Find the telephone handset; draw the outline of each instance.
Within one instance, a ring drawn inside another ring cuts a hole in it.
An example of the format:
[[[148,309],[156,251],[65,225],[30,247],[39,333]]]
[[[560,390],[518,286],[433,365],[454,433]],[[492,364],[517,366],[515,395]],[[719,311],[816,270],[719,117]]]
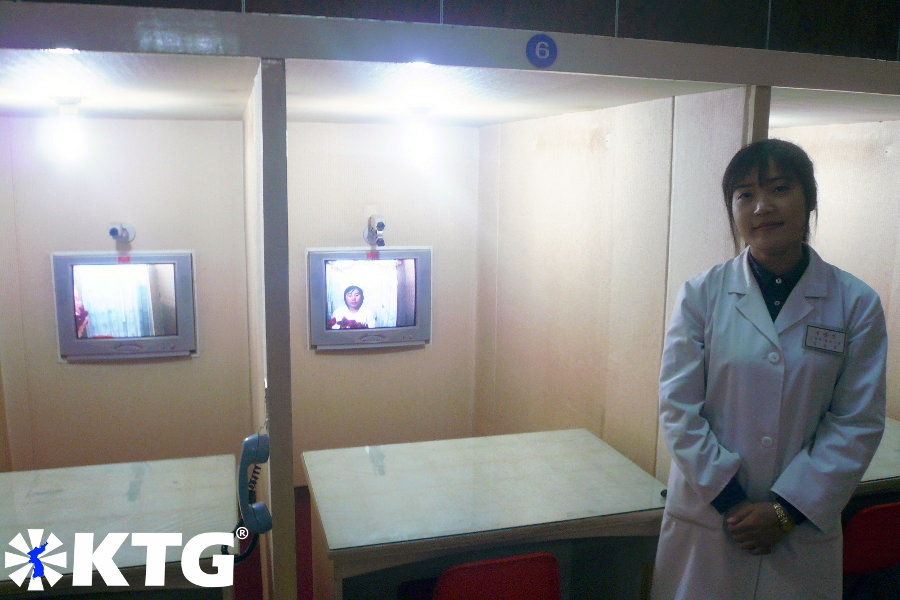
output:
[[[240,516],[248,530],[254,534],[260,534],[268,532],[272,527],[272,518],[266,505],[262,502],[255,502],[255,486],[260,467],[257,465],[267,462],[269,457],[269,434],[258,433],[245,438],[243,442],[237,476],[237,482]],[[253,475],[248,478],[248,469],[253,465]]]

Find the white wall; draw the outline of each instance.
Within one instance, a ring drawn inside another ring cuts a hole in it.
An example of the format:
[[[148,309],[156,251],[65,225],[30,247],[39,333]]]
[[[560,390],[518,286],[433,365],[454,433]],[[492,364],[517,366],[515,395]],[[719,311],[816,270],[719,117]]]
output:
[[[476,412],[476,431],[482,434],[586,426],[649,472],[665,479],[668,469],[668,453],[657,435],[657,380],[665,326],[676,291],[685,279],[734,255],[719,183],[728,160],[743,142],[747,106],[745,89],[737,88],[487,128],[482,140],[480,280]]]
[[[656,376],[664,325],[675,289],[688,276],[727,257],[729,241],[718,188],[719,173],[740,141],[744,91],[737,89],[481,129],[438,128],[431,163],[420,146],[408,155],[406,131],[398,125],[295,124],[289,126],[291,274],[295,446],[297,450],[567,427],[589,427],[646,469],[664,478],[668,454],[656,443]],[[0,296],[0,365],[9,436],[3,440],[17,469],[235,451],[236,443],[252,429],[245,242],[242,167],[253,172],[253,161],[245,162],[240,122],[89,121],[90,167],[65,172],[50,164],[37,145],[38,120],[4,119],[0,121],[0,231],[3,235]],[[112,219],[133,222],[139,232],[132,249],[187,248],[197,250],[201,354],[192,360],[116,365],[68,365],[57,362],[49,263],[51,251],[113,249],[105,228]],[[433,343],[421,349],[317,354],[307,346],[305,249],[312,246],[361,246],[367,216],[375,211],[386,216],[388,246],[434,246]],[[897,333],[900,208],[889,191],[898,185],[898,123],[779,129],[772,133],[804,145],[816,161],[822,210],[814,244],[826,258],[869,281],[883,297],[893,338]],[[898,350],[891,345],[889,413],[898,417]],[[304,483],[301,462],[296,461],[294,483]]]
[[[657,376],[669,295],[687,277],[728,257],[732,246],[719,191],[720,172],[742,140],[746,107],[743,87],[731,90],[483,128],[442,130],[437,170],[415,166],[403,152],[403,129],[386,125],[290,124],[289,131],[293,337],[295,444],[298,450],[572,427],[590,428],[651,473],[657,468]],[[324,246],[360,246],[367,216],[375,211],[386,216],[388,245],[435,245],[435,342],[422,351],[317,354],[307,348],[305,248]]]
[[[895,419],[900,418],[900,290],[900,194],[900,121],[774,129],[770,135],[794,142],[804,148],[813,160],[818,186],[819,211],[811,242],[824,259],[855,275],[873,287],[880,295],[887,319],[889,342],[888,371],[888,415]]]
[[[49,160],[40,143],[41,119],[1,119],[0,126],[0,212],[3,232],[0,299],[4,316],[0,323],[0,351],[10,447],[14,469],[41,468],[234,452],[250,425],[241,133],[240,122],[85,120],[86,162],[63,169]],[[50,260],[51,252],[116,250],[106,231],[112,221],[125,221],[136,227],[133,251],[188,249],[195,252],[200,354],[192,359],[138,361],[113,364],[67,364],[58,361]]]
[[[476,129],[444,127],[433,130],[430,143],[409,137],[410,132],[400,125],[288,124],[291,279],[291,311],[295,448],[301,450],[471,436],[474,386],[477,212],[478,134]],[[306,248],[364,246],[363,234],[370,214],[378,213],[386,217],[385,247],[426,246],[433,247],[432,342],[423,348],[316,353],[308,347]],[[300,460],[295,462],[295,483],[305,481]]]
[[[673,309],[677,291],[688,278],[732,257],[735,251],[721,190],[721,178],[732,156],[744,144],[745,126],[749,118],[744,87],[685,96],[675,98],[673,146],[671,215],[668,245],[667,283],[663,336]],[[661,434],[657,438],[657,455],[654,474],[662,481],[669,479],[670,455]]]
[[[476,431],[486,434],[586,426],[651,472],[655,457],[656,427],[656,383],[664,305],[671,151],[672,99],[666,99],[629,106],[515,123],[484,129],[481,194],[482,233],[479,257],[482,289],[479,298],[479,345]]]

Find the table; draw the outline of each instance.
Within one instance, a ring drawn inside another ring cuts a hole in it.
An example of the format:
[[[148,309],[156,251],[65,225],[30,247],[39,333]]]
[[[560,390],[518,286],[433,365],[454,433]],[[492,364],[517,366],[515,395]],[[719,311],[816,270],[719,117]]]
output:
[[[303,463],[318,520],[314,519],[314,581],[316,599],[342,598],[345,578],[431,558],[508,545],[579,538],[658,535],[664,500],[659,493],[665,486],[586,429],[569,430],[303,452]],[[858,495],[900,491],[900,422],[888,418],[882,442],[858,489]]]
[[[232,530],[237,517],[235,495],[235,458],[231,455],[111,464],[0,473],[0,538],[7,552],[13,549],[6,544],[20,533],[28,540],[28,529],[43,529],[46,537],[50,531],[62,542],[67,558],[65,567],[52,567],[65,577],[51,589],[69,588],[72,593],[92,588],[71,588],[72,549],[76,532],[94,532],[95,546],[110,532],[181,532],[183,543],[199,533]],[[115,563],[132,586],[143,587],[147,547],[133,546],[127,539],[115,554]],[[168,547],[166,554],[166,586],[185,584],[180,567],[181,547]],[[20,588],[9,577],[18,567],[6,568],[4,560],[0,565],[0,596],[19,594],[28,597],[27,584]],[[202,556],[209,557],[219,549],[209,547]],[[95,585],[103,586],[103,582],[95,577]]]
[[[342,598],[344,578],[412,562],[493,547],[589,537],[658,535],[664,499],[660,493],[665,486],[586,429],[568,430],[303,452],[303,462],[320,529],[314,537],[314,577],[316,598]]]

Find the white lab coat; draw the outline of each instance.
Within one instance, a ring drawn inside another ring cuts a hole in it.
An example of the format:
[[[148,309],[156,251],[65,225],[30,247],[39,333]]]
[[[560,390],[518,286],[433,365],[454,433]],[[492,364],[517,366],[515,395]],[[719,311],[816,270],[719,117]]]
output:
[[[862,281],[825,262],[810,248],[810,264],[773,323],[748,262],[747,252],[688,281],[681,288],[666,337],[660,377],[660,417],[665,439],[673,458],[653,581],[653,600],[799,600],[841,599],[841,514],[878,446],[884,426],[885,396],[886,326],[878,295]],[[754,556],[739,548],[725,531],[722,517],[710,504],[736,473],[751,502],[769,501],[774,491],[809,517],[764,556]],[[803,347],[809,325],[845,332],[845,352],[841,355]]]

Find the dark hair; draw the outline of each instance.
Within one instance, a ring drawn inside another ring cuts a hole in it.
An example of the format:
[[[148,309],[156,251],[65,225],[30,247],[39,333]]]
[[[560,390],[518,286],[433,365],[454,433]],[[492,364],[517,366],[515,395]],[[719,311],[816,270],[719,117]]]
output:
[[[361,305],[364,300],[364,293],[362,289],[358,286],[354,285],[349,285],[344,291],[343,296],[345,304],[347,306],[346,296],[350,291],[356,290],[359,292],[361,299]]]
[[[736,249],[738,249],[738,235],[731,207],[733,194],[739,182],[756,168],[760,182],[764,181],[769,168],[770,160],[778,167],[782,174],[798,182],[802,188],[806,205],[807,220],[803,240],[807,243],[809,235],[809,221],[811,213],[817,209],[817,189],[812,161],[803,149],[793,143],[777,139],[766,139],[749,144],[737,152],[731,160],[723,175],[722,186],[725,207]]]

